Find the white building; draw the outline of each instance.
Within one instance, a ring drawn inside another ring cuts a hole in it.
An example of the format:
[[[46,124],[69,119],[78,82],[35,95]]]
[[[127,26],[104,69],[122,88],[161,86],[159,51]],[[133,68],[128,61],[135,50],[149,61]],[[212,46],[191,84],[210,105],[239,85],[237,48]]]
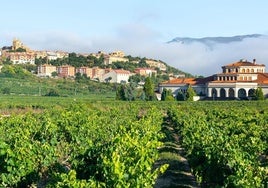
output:
[[[128,80],[131,74],[130,72],[126,70],[121,70],[122,69],[118,70],[111,70],[111,71],[107,73],[102,76],[102,80],[103,82],[120,83],[128,83]]]
[[[203,96],[207,98],[216,99],[233,99],[237,98],[244,99],[249,98],[253,96],[255,90],[259,87],[261,87],[265,96],[268,97],[268,73],[265,73],[265,64],[256,64],[255,58],[252,63],[245,60],[241,60],[237,62],[226,65],[222,67],[222,72],[205,78],[180,78],[167,81],[159,84],[159,88],[160,94],[164,88],[173,90],[172,91],[175,97],[179,91],[185,92],[190,85],[195,91],[197,95]]]

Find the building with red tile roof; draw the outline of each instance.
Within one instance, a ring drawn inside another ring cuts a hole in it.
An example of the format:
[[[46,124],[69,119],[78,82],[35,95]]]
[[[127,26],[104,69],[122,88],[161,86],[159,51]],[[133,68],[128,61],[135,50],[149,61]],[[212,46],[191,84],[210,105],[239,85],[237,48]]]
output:
[[[167,81],[159,84],[159,88],[160,94],[164,88],[171,89],[175,96],[180,91],[185,93],[190,85],[195,91],[197,95],[203,96],[208,98],[219,99],[233,99],[238,98],[243,99],[252,97],[255,91],[259,87],[261,87],[265,96],[268,96],[268,73],[265,73],[265,64],[257,64],[254,58],[252,63],[246,60],[243,60],[222,66],[222,72],[205,78],[179,78]]]

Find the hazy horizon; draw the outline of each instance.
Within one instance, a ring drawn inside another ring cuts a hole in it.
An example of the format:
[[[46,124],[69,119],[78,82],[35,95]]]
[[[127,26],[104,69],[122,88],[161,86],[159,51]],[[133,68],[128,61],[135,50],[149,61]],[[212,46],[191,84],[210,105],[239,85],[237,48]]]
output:
[[[166,43],[177,37],[191,37],[196,38],[222,36],[229,37],[237,35],[258,34],[268,35],[267,10],[268,2],[264,0],[256,2],[238,0],[234,1],[230,0],[215,2],[210,0],[198,1],[193,0],[185,1],[168,0],[164,2],[160,0],[136,1],[125,1],[121,0],[107,1],[102,0],[92,2],[85,0],[79,0],[72,2],[60,0],[54,1],[50,0],[42,1],[27,0],[27,1],[3,1],[1,13],[5,18],[1,20],[0,41],[1,46],[11,46],[13,38],[18,38],[26,45],[35,50],[60,50],[79,53],[93,53],[101,50],[107,53],[118,50],[124,51],[126,55],[145,57],[163,61],[172,66],[195,75],[202,75],[207,76],[221,71],[221,66],[242,59],[246,59],[250,61],[255,58],[260,63],[268,66],[268,56],[266,52],[268,48],[268,42],[267,37],[252,39],[246,39],[241,42],[237,42],[226,44],[217,44],[211,49],[200,43],[196,43],[185,45],[177,43]]]

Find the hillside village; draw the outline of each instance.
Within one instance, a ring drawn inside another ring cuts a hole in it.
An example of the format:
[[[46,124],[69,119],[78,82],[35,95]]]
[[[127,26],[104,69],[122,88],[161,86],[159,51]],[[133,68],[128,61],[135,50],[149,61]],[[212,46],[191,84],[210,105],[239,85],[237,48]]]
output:
[[[124,52],[118,51],[107,53],[100,51],[96,53],[80,54],[75,54],[75,56],[81,56],[85,58],[92,57],[100,60],[102,67],[98,66],[91,65],[77,66],[73,66],[69,64],[53,65],[52,62],[57,60],[61,60],[70,56],[71,53],[59,51],[38,51],[30,49],[29,47],[25,45],[18,39],[14,39],[12,45],[7,47],[2,47],[0,54],[2,62],[8,61],[15,65],[22,64],[37,65],[36,74],[39,77],[53,77],[74,78],[78,74],[83,75],[93,80],[96,80],[101,82],[120,83],[127,83],[130,76],[138,74],[145,77],[148,76],[160,74],[168,75],[168,77],[172,77],[185,76],[182,71],[179,75],[178,73],[179,71],[175,69],[175,73],[171,72],[167,72],[168,65],[163,62],[159,60],[135,58],[130,58],[130,56],[125,56]],[[135,64],[136,69],[132,70],[127,70],[122,68],[118,69],[113,69],[111,65],[118,62],[123,63],[130,63]],[[139,66],[142,60],[145,61],[145,65]]]
[[[261,89],[265,98],[268,97],[268,73],[265,72],[265,65],[257,63],[255,58],[252,62],[244,59],[222,66],[222,72],[206,77],[195,77],[169,66],[164,62],[157,60],[127,56],[121,51],[116,51],[109,53],[100,51],[96,53],[80,54],[71,53],[59,51],[36,51],[31,49],[25,45],[18,39],[14,39],[12,45],[13,46],[3,47],[0,52],[1,68],[6,64],[21,65],[33,65],[37,68],[33,72],[37,77],[44,78],[50,77],[53,78],[74,78],[83,76],[95,81],[108,83],[128,83],[132,76],[138,75],[144,78],[154,76],[162,76],[161,82],[158,82],[158,89],[156,91],[157,98],[160,99],[163,92],[168,90],[173,97],[178,100],[180,96],[186,97],[189,88],[193,89],[195,96],[193,100],[203,100],[201,99],[216,100],[253,99],[258,89]],[[140,80],[140,84],[144,84],[144,80]],[[81,60],[82,57],[83,62],[74,62]]]

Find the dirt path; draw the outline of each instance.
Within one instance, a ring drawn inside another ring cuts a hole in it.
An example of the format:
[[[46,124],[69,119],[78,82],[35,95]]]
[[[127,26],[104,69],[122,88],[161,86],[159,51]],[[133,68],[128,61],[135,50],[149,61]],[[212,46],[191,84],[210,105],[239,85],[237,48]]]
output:
[[[163,125],[163,132],[165,132],[166,136],[165,141],[164,139],[165,144],[163,148],[160,149],[160,156],[161,160],[157,161],[156,166],[166,163],[170,164],[169,165],[169,166],[165,173],[159,177],[158,178],[154,187],[155,188],[178,188],[182,187],[187,188],[196,188],[200,187],[197,183],[195,178],[191,172],[191,170],[187,160],[185,157],[185,153],[183,148],[181,147],[180,142],[180,138],[175,132],[170,122],[167,117]]]

